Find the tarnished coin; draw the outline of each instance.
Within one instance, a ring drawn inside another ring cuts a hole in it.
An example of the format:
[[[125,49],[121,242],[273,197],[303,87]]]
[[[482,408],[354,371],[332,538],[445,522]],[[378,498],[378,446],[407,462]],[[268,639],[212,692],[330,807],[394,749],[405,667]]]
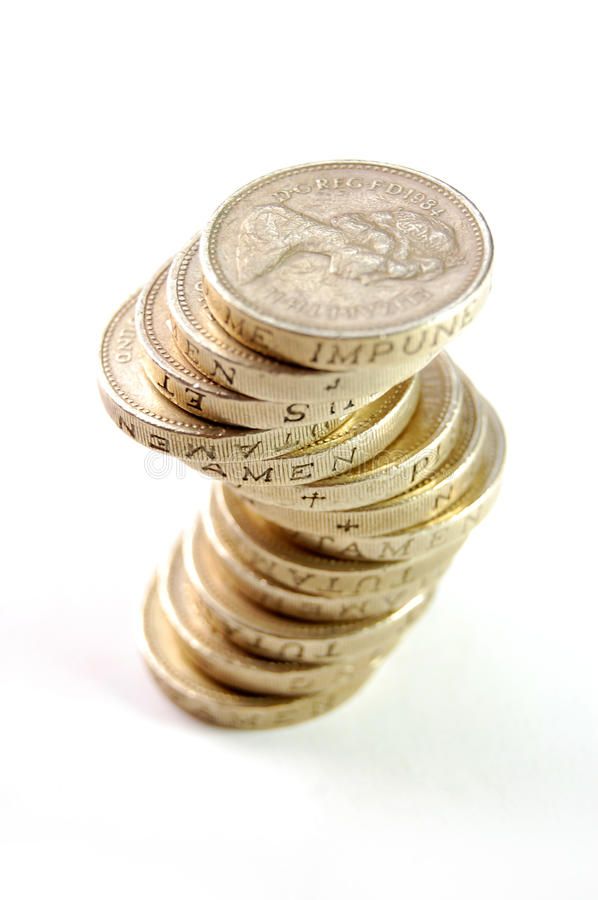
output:
[[[142,651],[147,665],[160,687],[169,698],[187,712],[214,725],[243,729],[257,729],[289,725],[313,718],[332,709],[353,695],[363,684],[373,669],[373,664],[365,676],[361,673],[323,691],[311,695],[298,697],[278,697],[245,693],[228,688],[213,679],[193,663],[183,644],[162,610],[155,583],[150,588],[143,608],[142,627]]]
[[[459,192],[438,179],[401,167],[353,160],[304,165],[275,172],[242,188],[220,206],[206,228],[199,251],[207,300],[214,315],[228,331],[234,330],[240,341],[264,353],[317,369],[373,368],[395,364],[400,380],[414,373],[474,317],[488,293],[492,246],[489,230],[477,208]]]
[[[354,658],[321,666],[293,661],[270,660],[251,654],[227,637],[225,628],[212,614],[190,582],[183,564],[181,545],[178,543],[167,565],[158,578],[158,591],[162,608],[184,645],[203,671],[216,680],[230,687],[256,693],[284,696],[302,696],[335,686],[361,674],[365,678],[372,663],[385,652],[389,652],[395,644],[394,640],[384,647]]]
[[[102,339],[101,356],[100,390],[104,404],[110,416],[123,431],[146,447],[173,455],[189,463],[252,459],[265,458],[299,449],[325,435],[341,424],[338,419],[316,424],[258,431],[213,423],[190,414],[168,401],[150,384],[143,369],[141,348],[136,335],[134,314],[136,298],[132,297],[123,305],[110,322]]]
[[[285,404],[312,401],[324,401],[330,403],[330,415],[341,416],[363,403],[368,396],[382,392],[414,374],[420,366],[403,368],[395,367],[368,370],[356,369],[351,372],[322,372],[287,364],[253,351],[237,340],[238,334],[233,322],[229,322],[228,331],[221,327],[212,316],[204,297],[198,253],[198,242],[196,238],[185,250],[174,258],[168,277],[168,303],[175,339],[185,356],[211,379],[229,388],[250,396]]]
[[[484,402],[469,380],[462,376],[464,388],[464,400],[457,442],[446,461],[413,488],[378,503],[354,509],[338,511],[285,507],[250,499],[251,504],[258,514],[272,522],[286,528],[322,536],[339,536],[349,541],[355,536],[381,535],[420,524],[440,515],[443,510],[458,500],[473,482],[483,450],[487,421]]]
[[[409,559],[417,554],[435,552],[447,546],[453,546],[455,541],[464,541],[468,534],[488,513],[497,496],[505,460],[505,439],[501,424],[493,409],[487,404],[488,426],[477,471],[470,487],[457,501],[444,509],[441,515],[420,525],[393,533],[370,537],[347,537],[338,535],[317,536],[307,532],[289,532],[289,537],[306,547],[318,552],[347,561],[352,560],[379,564],[385,560],[396,559],[398,554],[403,558]]]
[[[174,338],[169,318],[166,295],[167,263],[139,294],[136,310],[137,335],[143,351],[143,366],[150,381],[166,398],[188,412],[211,420],[253,429],[290,428],[300,424],[320,423],[336,416],[336,408],[348,416],[357,407],[351,402],[340,403],[332,401],[281,403],[268,402],[241,394],[213,381],[192,365],[179,348]],[[359,398],[361,403],[367,402],[365,398]]]
[[[217,557],[219,562],[239,586],[241,592],[253,602],[270,610],[294,618],[317,622],[354,621],[382,616],[403,607],[419,594],[431,594],[450,563],[454,554],[450,552],[441,555],[433,565],[428,560],[423,572],[398,587],[355,595],[341,592],[327,596],[310,594],[290,588],[268,577],[240,556],[237,551],[238,542],[232,541],[225,531],[216,528],[211,516],[205,516],[202,523],[203,533]],[[272,561],[262,556],[258,547],[255,551],[258,567],[261,559],[263,568],[271,569]],[[410,616],[410,623],[415,615],[415,610]],[[253,547],[249,549],[253,559]],[[301,578],[295,569],[295,576]]]
[[[463,389],[460,374],[448,356],[442,353],[420,373],[420,396],[418,406],[407,427],[377,455],[341,474],[304,486],[289,484],[282,486],[239,480],[233,485],[245,495],[278,506],[312,510],[346,510],[364,506],[386,499],[415,486],[441,465],[451,452],[459,436],[459,426],[463,402]]]
[[[403,587],[436,569],[449,552],[455,552],[462,542],[457,540],[450,547],[442,546],[439,551],[422,553],[416,557],[409,550],[409,545],[397,547],[393,555],[389,551],[380,563],[331,558],[294,543],[294,532],[289,532],[262,519],[235,493],[220,485],[214,485],[210,505],[210,515],[219,534],[227,535],[229,545],[235,548],[236,555],[262,574],[292,589],[319,596],[359,595]]]
[[[423,595],[418,595],[398,610],[382,617],[353,622],[318,623],[304,622],[272,613],[252,602],[240,592],[236,583],[219,564],[208,542],[202,539],[201,524],[185,537],[183,553],[186,571],[202,601],[227,630],[230,639],[254,654],[274,659],[326,664],[372,651],[376,659],[382,647],[386,648],[397,639],[407,626],[410,614],[428,599]]]
[[[361,408],[346,419],[337,428],[307,445],[282,456],[285,444],[269,448],[274,458],[254,460],[248,452],[242,461],[209,462],[189,460],[189,465],[216,479],[244,485],[300,485],[348,471],[382,452],[407,426],[417,406],[419,394],[418,375],[414,378],[393,388]],[[253,444],[259,448],[257,437]]]

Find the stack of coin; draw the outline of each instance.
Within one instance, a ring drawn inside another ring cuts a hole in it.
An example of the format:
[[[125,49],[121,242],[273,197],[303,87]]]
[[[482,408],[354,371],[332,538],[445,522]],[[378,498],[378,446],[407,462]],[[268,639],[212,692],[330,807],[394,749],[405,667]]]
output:
[[[444,183],[409,169],[370,163],[341,161],[301,166],[258,179],[226,200],[199,235],[117,311],[103,337],[101,390],[106,409],[122,430],[145,446],[177,458],[214,480],[208,508],[182,537],[149,589],[142,613],[145,660],[161,686],[180,706],[210,723],[256,729],[301,721],[333,708],[356,691],[430,601],[439,580],[469,532],[489,510],[497,492],[504,460],[504,437],[498,417],[442,348],[475,317],[488,291],[492,249],[489,230],[473,203]]]

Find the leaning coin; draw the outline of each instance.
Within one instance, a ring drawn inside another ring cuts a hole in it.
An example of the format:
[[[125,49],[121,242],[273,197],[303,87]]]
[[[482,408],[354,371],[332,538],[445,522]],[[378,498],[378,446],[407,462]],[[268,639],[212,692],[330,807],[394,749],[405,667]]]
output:
[[[381,452],[369,460],[333,477],[311,483],[307,490],[304,486],[289,484],[282,486],[238,480],[234,484],[244,495],[278,506],[312,510],[345,510],[365,506],[394,496],[415,486],[441,465],[451,452],[458,438],[463,399],[463,389],[460,374],[448,356],[442,353],[420,373],[420,396],[417,408],[407,427]]]
[[[377,649],[353,659],[321,666],[292,661],[284,662],[265,659],[247,652],[227,637],[224,628],[218,624],[189,580],[183,564],[181,545],[178,543],[167,565],[158,577],[158,591],[162,608],[179,637],[201,669],[216,680],[230,687],[256,693],[284,696],[301,696],[332,687],[362,673],[364,677],[373,660],[394,647],[394,640],[381,650]]]
[[[220,480],[252,485],[300,485],[348,471],[382,452],[407,426],[417,406],[419,394],[419,385],[418,376],[398,385],[361,408],[331,432],[288,454],[284,453],[285,443],[269,448],[273,458],[254,460],[248,451],[243,461],[206,462],[189,460],[188,464],[205,474]],[[258,447],[260,442],[256,439],[253,444]]]
[[[464,541],[468,534],[487,514],[495,501],[500,485],[505,456],[505,439],[501,424],[491,405],[487,404],[488,425],[478,470],[470,487],[456,502],[444,509],[441,515],[417,526],[393,533],[371,537],[352,537],[348,539],[335,535],[319,537],[306,532],[290,532],[289,536],[306,548],[348,561],[352,560],[379,564],[384,561],[399,557],[409,559],[419,554],[435,552],[444,547],[453,545],[455,541]]]
[[[374,668],[373,664],[364,677],[362,673],[321,692],[303,697],[276,697],[265,695],[253,695],[233,690],[222,685],[194,665],[178,636],[161,609],[155,583],[148,592],[143,611],[142,634],[142,652],[150,671],[165,694],[185,711],[214,725],[244,729],[268,728],[298,723],[329,711],[353,695],[366,680]]]
[[[149,382],[143,369],[141,348],[136,335],[134,316],[136,298],[132,297],[123,305],[110,322],[103,336],[101,347],[100,393],[108,413],[120,428],[144,446],[176,456],[187,462],[229,460],[242,460],[249,456],[255,459],[300,448],[331,431],[341,423],[338,419],[316,424],[259,431],[212,423],[188,413],[166,400]]]
[[[330,415],[342,416],[364,402],[364,398],[384,391],[393,385],[413,375],[420,365],[403,370],[395,367],[373,369],[366,372],[361,368],[342,373],[321,371],[286,364],[264,355],[249,349],[240,342],[241,337],[231,322],[226,330],[219,325],[211,314],[204,297],[201,279],[201,272],[197,250],[199,242],[196,238],[185,250],[174,258],[168,277],[167,292],[174,337],[185,356],[212,380],[249,396],[286,404],[298,402],[323,401],[330,403]]]
[[[234,327],[241,341],[269,355],[319,369],[373,368],[396,364],[401,379],[409,376],[475,317],[489,289],[492,244],[488,227],[476,207],[458,191],[436,178],[403,167],[358,161],[338,161],[304,165],[275,172],[240,189],[220,206],[206,228],[199,250],[207,301],[214,315],[229,332]]]
[[[231,640],[254,654],[272,659],[289,660],[323,664],[330,663],[370,651],[376,655],[380,647],[386,647],[399,636],[407,626],[409,613],[426,601],[425,595],[419,595],[399,610],[382,617],[347,623],[309,623],[274,614],[252,602],[243,595],[226,571],[219,566],[208,542],[201,539],[201,525],[186,535],[183,552],[188,576],[203,602],[226,629]]]
[[[202,521],[203,532],[220,565],[226,569],[243,594],[256,604],[283,615],[315,622],[354,621],[385,615],[404,606],[419,594],[432,592],[451,562],[454,555],[451,551],[439,556],[432,565],[429,561],[423,572],[397,588],[356,595],[341,593],[329,596],[309,594],[286,587],[254,568],[238,554],[236,542],[230,542],[226,534],[218,530],[210,516],[206,516]],[[266,559],[266,566],[272,562]]]
[[[258,514],[272,522],[288,529],[307,532],[320,536],[336,535],[350,540],[354,536],[380,535],[414,526],[434,518],[463,495],[475,478],[484,445],[487,422],[484,402],[469,380],[464,378],[464,401],[458,439],[447,460],[413,488],[376,504],[342,511],[325,511],[278,506],[251,498],[250,502]]]
[[[268,429],[278,427],[292,428],[297,425],[323,421],[334,416],[336,407],[347,415],[355,410],[355,404],[340,404],[328,401],[295,403],[277,403],[260,400],[238,393],[210,379],[188,361],[175,342],[168,314],[166,291],[166,280],[169,266],[165,265],[140,293],[137,303],[136,314],[137,335],[143,350],[143,366],[150,381],[166,398],[188,412],[212,420],[253,429]],[[360,402],[367,402],[363,397]]]
[[[237,555],[259,572],[286,586],[310,594],[329,596],[378,592],[405,586],[436,568],[446,555],[447,547],[431,553],[423,553],[415,557],[399,546],[394,554],[388,553],[381,563],[331,558],[296,545],[294,532],[288,532],[260,518],[238,495],[216,484],[213,488],[209,513],[219,534],[227,535],[229,546],[234,547]],[[460,543],[457,539],[449,549],[455,553]]]

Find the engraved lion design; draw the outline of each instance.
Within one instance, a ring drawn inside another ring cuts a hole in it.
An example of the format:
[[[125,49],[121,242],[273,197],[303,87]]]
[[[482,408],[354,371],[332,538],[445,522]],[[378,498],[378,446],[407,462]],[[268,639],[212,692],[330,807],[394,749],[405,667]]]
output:
[[[365,284],[398,279],[431,279],[461,262],[457,240],[452,227],[418,211],[401,207],[381,211],[349,212],[333,216],[327,224],[282,205],[266,205],[253,210],[242,223],[236,251],[237,271],[241,283],[246,284],[275,269],[291,256],[301,253],[321,254],[329,258],[328,273]]]

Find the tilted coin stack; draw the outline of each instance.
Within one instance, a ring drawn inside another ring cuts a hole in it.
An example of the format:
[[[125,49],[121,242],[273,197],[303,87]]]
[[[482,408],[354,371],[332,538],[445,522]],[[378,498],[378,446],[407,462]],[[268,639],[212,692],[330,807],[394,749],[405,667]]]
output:
[[[102,339],[101,393],[108,412],[121,429],[146,447],[172,455],[215,481],[208,507],[182,537],[154,578],[142,610],[145,660],[162,688],[184,709],[214,724],[245,728],[271,727],[309,719],[338,705],[362,685],[427,605],[458,548],[494,502],[504,462],[504,435],[496,414],[444,351],[445,344],[475,317],[488,291],[492,249],[488,228],[471,201],[441,181],[408,169],[371,163],[341,161],[295,167],[257,180],[233,195],[219,208],[205,229],[115,314]]]

